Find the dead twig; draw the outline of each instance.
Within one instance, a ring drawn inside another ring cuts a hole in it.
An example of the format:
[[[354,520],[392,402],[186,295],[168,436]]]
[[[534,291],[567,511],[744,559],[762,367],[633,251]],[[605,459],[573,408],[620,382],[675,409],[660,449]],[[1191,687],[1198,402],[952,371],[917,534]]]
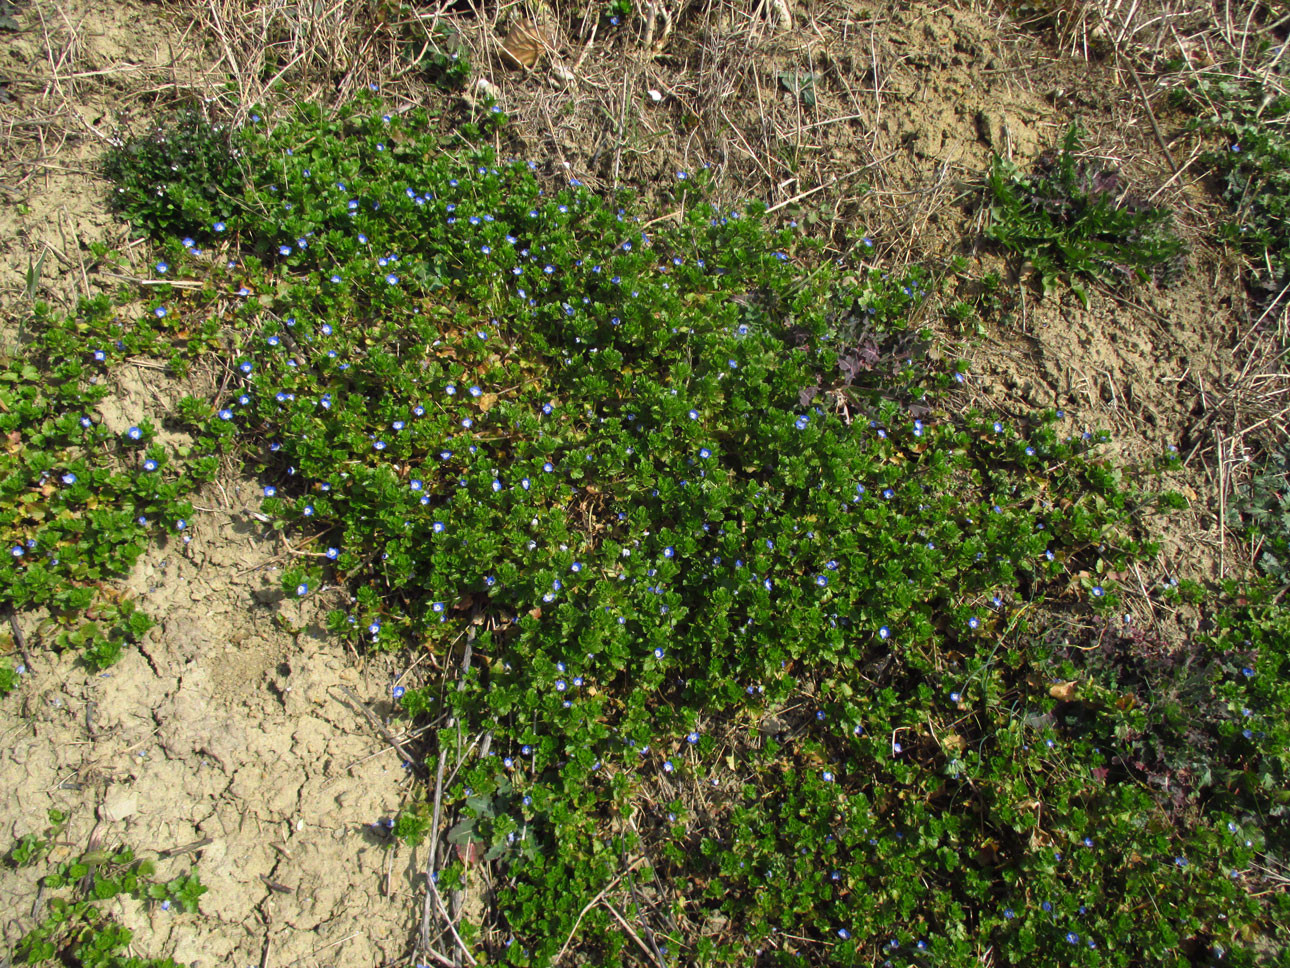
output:
[[[350,687],[341,684],[338,689],[354,704],[386,741],[394,748],[398,750],[405,763],[410,764],[414,771],[420,773],[424,770],[404,747],[399,739],[389,729],[367,706]]]

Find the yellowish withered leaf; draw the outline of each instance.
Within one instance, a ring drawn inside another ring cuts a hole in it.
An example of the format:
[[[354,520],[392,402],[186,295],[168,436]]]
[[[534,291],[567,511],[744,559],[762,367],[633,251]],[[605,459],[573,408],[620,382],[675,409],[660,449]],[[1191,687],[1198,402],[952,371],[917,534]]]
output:
[[[1069,701],[1074,698],[1076,691],[1077,681],[1069,681],[1067,682],[1053,684],[1049,689],[1050,696],[1061,701]]]

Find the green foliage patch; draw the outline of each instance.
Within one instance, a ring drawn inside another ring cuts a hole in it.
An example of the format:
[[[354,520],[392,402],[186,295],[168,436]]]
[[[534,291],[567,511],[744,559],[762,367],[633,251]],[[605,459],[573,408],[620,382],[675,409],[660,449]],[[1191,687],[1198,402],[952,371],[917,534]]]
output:
[[[1191,121],[1192,127],[1221,137],[1222,147],[1206,154],[1203,159],[1219,177],[1221,192],[1236,214],[1224,233],[1250,257],[1256,282],[1273,296],[1290,276],[1290,128],[1290,95],[1285,94],[1285,70],[1274,63],[1251,77],[1264,79],[1240,80],[1219,74],[1198,77],[1194,91],[1179,93],[1179,100],[1198,115]]]
[[[159,303],[139,319],[131,319],[106,296],[83,302],[76,311],[63,318],[37,303],[32,321],[33,341],[12,359],[0,359],[0,538],[0,607],[21,611],[45,609],[48,617],[37,631],[57,647],[80,650],[93,668],[105,667],[151,626],[151,621],[110,584],[127,573],[147,545],[162,533],[181,541],[192,509],[183,497],[215,471],[213,460],[197,460],[190,445],[171,453],[156,441],[157,428],[145,420],[121,433],[108,432],[96,407],[108,392],[107,375],[130,354],[153,351],[166,334],[165,308]]]
[[[1087,304],[1086,280],[1096,280],[1116,287],[1132,281],[1144,281],[1177,265],[1185,246],[1173,231],[1169,212],[1130,199],[1118,173],[1079,158],[1081,131],[1072,125],[1058,149],[1041,158],[1034,174],[1024,175],[1010,162],[997,156],[987,177],[989,214],[984,235],[1032,265],[1047,293],[1059,279],[1067,282],[1083,304]]]
[[[156,906],[162,911],[196,913],[200,898],[207,890],[194,874],[180,875],[168,881],[154,880],[155,866],[152,861],[138,859],[129,847],[91,849],[70,860],[57,863],[40,881],[48,913],[18,940],[13,952],[16,965],[76,965],[82,968],[181,968],[170,958],[150,959],[129,954],[133,934],[106,909],[113,898],[127,896]],[[43,837],[28,833],[13,846],[6,857],[11,867],[28,867],[44,861],[54,848],[52,841],[63,830],[67,817],[59,811],[50,811],[50,825]]]
[[[1188,964],[1191,952],[1225,950],[1231,963],[1251,963],[1246,943],[1280,901],[1256,899],[1254,866],[1277,801],[1260,778],[1281,776],[1272,719],[1284,657],[1274,609],[1194,644],[1187,661],[1135,664],[1058,631],[1076,622],[1125,650],[1135,635],[1119,616],[1115,576],[1155,553],[1139,519],[1182,500],[1139,489],[1160,468],[1120,468],[1098,455],[1102,436],[1053,411],[1006,420],[966,410],[956,394],[966,375],[911,324],[936,289],[924,272],[858,271],[822,258],[815,242],[754,206],[732,211],[707,201],[704,173],[678,173],[665,217],[643,221],[626,198],[609,200],[482,146],[506,138],[501,112],[484,110],[443,143],[425,114],[383,115],[371,100],[326,117],[313,108],[233,133],[245,187],[218,220],[180,240],[162,215],[140,212],[177,274],[203,283],[169,295],[177,319],[218,319],[233,381],[221,400],[185,400],[176,419],[197,440],[246,461],[263,479],[265,511],[306,550],[282,578],[284,597],[321,597],[330,630],[382,650],[422,649],[453,676],[443,685],[395,687],[408,715],[452,715],[436,744],[454,762],[442,801],[452,862],[437,873],[441,892],[463,883],[477,863],[493,864],[496,903],[461,936],[481,956],[515,965],[552,963],[562,952],[590,964],[622,964],[626,939],[608,903],[635,922],[652,959],[678,964],[968,964],[986,956],[1003,965]],[[1161,213],[1116,205],[1105,175],[1079,166],[1074,131],[1051,168],[1030,179],[996,163],[994,238],[1028,255],[1046,279],[1142,275],[1181,252]],[[435,814],[424,804],[394,822],[400,837],[423,840]],[[1207,692],[1201,739],[1184,730],[1185,709]],[[1195,752],[1185,764],[1157,748],[1165,740]],[[1251,642],[1233,667],[1230,636]]]

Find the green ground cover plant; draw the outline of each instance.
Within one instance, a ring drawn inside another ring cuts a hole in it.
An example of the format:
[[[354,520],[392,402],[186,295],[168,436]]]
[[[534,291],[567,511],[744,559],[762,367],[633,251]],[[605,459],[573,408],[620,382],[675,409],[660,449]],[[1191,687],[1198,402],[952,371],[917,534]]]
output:
[[[1128,197],[1120,174],[1079,156],[1082,134],[1078,126],[1069,127],[1061,145],[1041,158],[1033,174],[1024,174],[1008,160],[996,156],[987,179],[988,216],[984,235],[1020,257],[1035,270],[1046,293],[1058,280],[1066,282],[1084,305],[1088,305],[1086,282],[1096,280],[1112,286],[1146,280],[1173,268],[1184,252],[1184,245],[1173,231],[1169,211],[1145,205]]]
[[[137,858],[130,847],[92,848],[70,860],[54,863],[40,880],[47,914],[19,939],[12,953],[16,965],[76,965],[82,968],[181,968],[170,958],[144,958],[128,953],[134,935],[108,909],[113,898],[125,896],[156,906],[159,910],[192,913],[197,912],[200,898],[207,890],[194,875],[180,875],[166,882],[154,879],[155,863]],[[47,862],[68,819],[56,809],[49,814],[50,825],[43,835],[27,834],[12,846],[5,859],[10,867],[23,868]]]
[[[1290,443],[1278,454],[1274,454],[1255,474],[1243,499],[1233,513],[1233,525],[1249,533],[1250,537],[1259,542],[1259,550],[1255,557],[1257,564],[1269,577],[1283,585],[1290,584]]]
[[[1203,157],[1218,178],[1222,194],[1234,209],[1235,219],[1226,226],[1226,235],[1249,256],[1255,283],[1274,296],[1290,277],[1290,137],[1290,94],[1286,93],[1284,68],[1277,57],[1253,78],[1243,79],[1216,74],[1198,76],[1190,89],[1178,91],[1178,103],[1194,113],[1191,127],[1219,137],[1222,145]]]
[[[1121,610],[1116,577],[1156,551],[1140,520],[1182,502],[1155,481],[1177,458],[1120,468],[1099,454],[1106,436],[1051,410],[1008,419],[967,409],[958,395],[971,374],[912,321],[934,310],[937,284],[924,270],[856,270],[759,206],[715,206],[703,172],[677,172],[668,209],[653,216],[505,154],[505,118],[487,109],[440,138],[426,113],[385,114],[373,96],[328,115],[309,107],[228,132],[229,173],[213,196],[203,175],[155,167],[150,154],[127,147],[116,159],[121,211],[156,238],[158,274],[200,285],[155,289],[130,338],[179,366],[214,353],[233,376],[217,398],[186,398],[170,420],[192,447],[146,458],[173,462],[171,501],[229,456],[261,476],[265,511],[302,552],[282,577],[283,596],[319,602],[330,631],[373,649],[427,656],[442,678],[396,683],[393,696],[409,716],[440,717],[425,799],[394,822],[397,834],[448,843],[433,890],[463,888],[481,862],[494,866],[486,919],[457,928],[474,958],[541,966],[566,957],[611,966],[641,954],[662,964],[928,964],[1099,965],[1255,963],[1249,940],[1285,925],[1285,894],[1258,891],[1284,804],[1286,616],[1269,597],[1234,588],[1209,631],[1177,652],[1137,632]],[[85,307],[67,321],[41,315],[39,330],[74,359],[120,321]],[[118,492],[136,520],[138,474]],[[177,210],[211,218],[175,235]]]
[[[157,353],[172,334],[161,303],[150,310],[126,309],[106,296],[83,302],[75,312],[61,317],[39,302],[33,308],[30,340],[16,355],[0,360],[0,535],[5,553],[0,558],[0,609],[22,611],[40,610],[43,617],[37,633],[56,647],[79,650],[91,666],[101,668],[114,663],[124,645],[135,640],[151,626],[151,620],[109,583],[125,574],[150,542],[164,534],[180,542],[193,510],[183,497],[215,471],[214,461],[193,459],[190,447],[172,453],[155,442],[157,428],[144,419],[121,435],[107,431],[95,406],[109,391],[108,376],[129,354]]]

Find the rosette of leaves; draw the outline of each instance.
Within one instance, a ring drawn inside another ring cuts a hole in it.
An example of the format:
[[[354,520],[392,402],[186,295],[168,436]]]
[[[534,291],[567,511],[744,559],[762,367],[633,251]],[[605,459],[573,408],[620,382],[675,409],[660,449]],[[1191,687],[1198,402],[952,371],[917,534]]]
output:
[[[1095,280],[1111,286],[1151,279],[1176,266],[1186,247],[1173,231],[1171,213],[1132,198],[1119,173],[1081,157],[1081,131],[1072,125],[1059,148],[1042,156],[1032,174],[1025,174],[1009,161],[996,156],[987,178],[988,219],[983,233],[1034,269],[1046,294],[1058,281],[1066,281],[1084,306],[1088,303],[1085,282]]]

